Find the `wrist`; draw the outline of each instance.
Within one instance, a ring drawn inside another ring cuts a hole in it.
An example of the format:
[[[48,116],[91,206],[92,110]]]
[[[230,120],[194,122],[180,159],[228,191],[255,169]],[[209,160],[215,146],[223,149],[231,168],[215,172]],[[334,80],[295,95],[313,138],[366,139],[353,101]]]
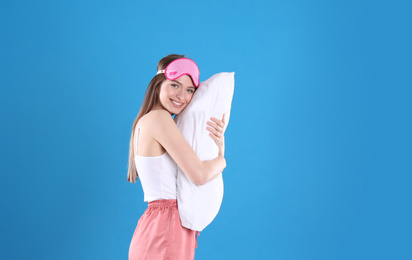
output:
[[[222,156],[224,164],[223,167],[223,169],[225,169],[227,165],[226,163],[226,159]]]

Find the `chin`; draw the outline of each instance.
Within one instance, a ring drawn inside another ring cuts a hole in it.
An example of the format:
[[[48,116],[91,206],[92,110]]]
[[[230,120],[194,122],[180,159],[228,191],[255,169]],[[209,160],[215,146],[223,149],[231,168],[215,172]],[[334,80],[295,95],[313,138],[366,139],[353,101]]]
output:
[[[186,107],[186,105],[184,108],[178,109],[174,109],[170,110],[170,113],[177,115],[181,113]]]
[[[180,114],[183,110],[179,111],[171,111],[172,114],[176,115]]]

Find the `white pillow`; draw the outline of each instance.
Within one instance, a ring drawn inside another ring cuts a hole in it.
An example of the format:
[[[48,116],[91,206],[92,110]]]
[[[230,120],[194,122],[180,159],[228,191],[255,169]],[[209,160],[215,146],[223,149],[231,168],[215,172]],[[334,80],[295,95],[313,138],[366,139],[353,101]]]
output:
[[[218,73],[200,84],[188,106],[178,115],[175,118],[176,123],[186,140],[192,147],[201,160],[209,160],[218,156],[218,147],[209,135],[210,132],[206,129],[206,122],[211,121],[209,117],[214,117],[221,120],[224,112],[225,114],[226,128],[229,122],[231,105],[234,89],[234,72],[229,73]],[[201,186],[192,183],[182,170],[178,166],[177,185],[177,195],[179,215],[183,226],[192,230],[201,231],[209,224],[213,221],[219,210],[223,199],[223,179],[221,174],[213,180]]]

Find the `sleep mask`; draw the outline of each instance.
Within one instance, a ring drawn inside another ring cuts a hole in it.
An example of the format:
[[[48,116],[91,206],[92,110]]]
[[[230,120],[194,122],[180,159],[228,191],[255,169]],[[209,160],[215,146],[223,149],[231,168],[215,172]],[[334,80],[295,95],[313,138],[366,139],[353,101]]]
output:
[[[186,58],[180,58],[173,61],[163,70],[159,70],[156,74],[165,73],[165,77],[169,80],[174,80],[184,75],[186,75],[190,76],[196,88],[199,84],[199,69],[195,62],[193,60]]]

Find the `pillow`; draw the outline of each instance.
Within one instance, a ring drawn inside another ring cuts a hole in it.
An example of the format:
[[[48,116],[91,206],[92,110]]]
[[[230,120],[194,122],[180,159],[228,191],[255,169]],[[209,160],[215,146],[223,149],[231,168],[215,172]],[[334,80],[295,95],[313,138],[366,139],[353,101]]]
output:
[[[175,118],[176,123],[186,140],[196,153],[201,160],[209,160],[218,156],[218,148],[214,141],[209,135],[210,132],[206,129],[206,122],[210,121],[210,117],[214,117],[221,120],[224,112],[225,114],[226,128],[229,122],[231,105],[234,89],[234,72],[229,73],[218,73],[200,84],[188,106],[179,114]],[[179,215],[183,226],[196,231],[202,231],[207,225],[211,223],[219,211],[223,197],[223,179],[221,174],[211,181],[201,186],[192,183],[183,171],[178,166],[177,183],[177,195]]]

